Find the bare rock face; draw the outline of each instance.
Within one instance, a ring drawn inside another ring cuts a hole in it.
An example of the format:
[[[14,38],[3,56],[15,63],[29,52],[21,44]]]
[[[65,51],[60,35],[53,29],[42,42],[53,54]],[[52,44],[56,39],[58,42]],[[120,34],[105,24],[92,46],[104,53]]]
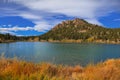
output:
[[[87,22],[81,19],[77,18],[74,20],[73,19],[73,23],[77,25],[78,24],[82,24],[80,25],[85,24],[87,23]]]
[[[72,26],[76,28],[80,26],[88,24],[89,23],[81,19],[77,18],[73,20],[62,21],[64,22],[60,23],[53,28],[52,30],[59,29],[57,28],[64,27],[68,27]]]

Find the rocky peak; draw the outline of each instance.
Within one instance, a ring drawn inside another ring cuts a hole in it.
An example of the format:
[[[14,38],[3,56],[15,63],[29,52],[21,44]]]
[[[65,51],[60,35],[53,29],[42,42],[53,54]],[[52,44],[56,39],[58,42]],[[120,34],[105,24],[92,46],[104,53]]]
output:
[[[76,24],[86,24],[87,22],[86,21],[82,19],[77,18],[73,20],[73,23]]]
[[[85,21],[85,20],[77,18],[73,19],[75,20],[70,20],[64,21],[61,23],[57,25],[53,28],[53,30],[58,29],[61,27],[68,27],[72,25],[75,27],[79,27],[78,26],[87,24],[88,22]]]

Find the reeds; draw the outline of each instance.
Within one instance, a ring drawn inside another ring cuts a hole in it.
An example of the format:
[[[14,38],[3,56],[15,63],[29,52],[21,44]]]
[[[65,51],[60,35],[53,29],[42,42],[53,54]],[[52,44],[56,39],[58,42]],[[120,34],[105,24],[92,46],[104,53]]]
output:
[[[84,68],[78,65],[73,67],[69,66],[58,65],[54,65],[49,63],[43,63],[37,64],[29,62],[21,61],[20,61],[16,59],[11,59],[1,58],[0,61],[0,80],[119,80],[120,78],[120,59],[111,59],[104,62],[99,63],[95,65],[89,65],[85,67]]]

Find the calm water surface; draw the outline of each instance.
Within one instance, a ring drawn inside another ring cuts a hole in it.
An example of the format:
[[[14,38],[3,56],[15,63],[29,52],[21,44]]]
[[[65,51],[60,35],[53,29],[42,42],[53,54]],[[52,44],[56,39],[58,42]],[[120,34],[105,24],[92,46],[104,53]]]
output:
[[[3,54],[4,52],[5,57],[7,57],[12,58],[16,56],[20,59],[27,60],[25,61],[39,62],[49,62],[57,64],[74,65],[79,64],[84,66],[85,65],[89,63],[95,63],[103,61],[107,59],[114,58],[120,58],[120,45],[110,44],[85,44],[69,43],[55,43],[39,42],[17,42],[13,43],[1,43],[0,46],[0,54]]]

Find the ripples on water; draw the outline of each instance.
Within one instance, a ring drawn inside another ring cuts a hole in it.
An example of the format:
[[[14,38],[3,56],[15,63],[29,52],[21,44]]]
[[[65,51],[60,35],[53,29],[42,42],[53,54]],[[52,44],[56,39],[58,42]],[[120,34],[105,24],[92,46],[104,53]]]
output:
[[[110,44],[90,44],[86,43],[82,44],[72,43],[56,43],[40,42],[17,42],[13,43],[4,43],[0,44],[0,52],[1,54],[4,53],[6,57],[10,57],[11,58],[15,56],[16,56],[21,59],[34,62],[49,62],[57,64],[74,65],[79,64],[84,66],[85,65],[89,63],[95,63],[106,60],[106,59],[115,58],[119,58],[120,56],[120,45]]]

